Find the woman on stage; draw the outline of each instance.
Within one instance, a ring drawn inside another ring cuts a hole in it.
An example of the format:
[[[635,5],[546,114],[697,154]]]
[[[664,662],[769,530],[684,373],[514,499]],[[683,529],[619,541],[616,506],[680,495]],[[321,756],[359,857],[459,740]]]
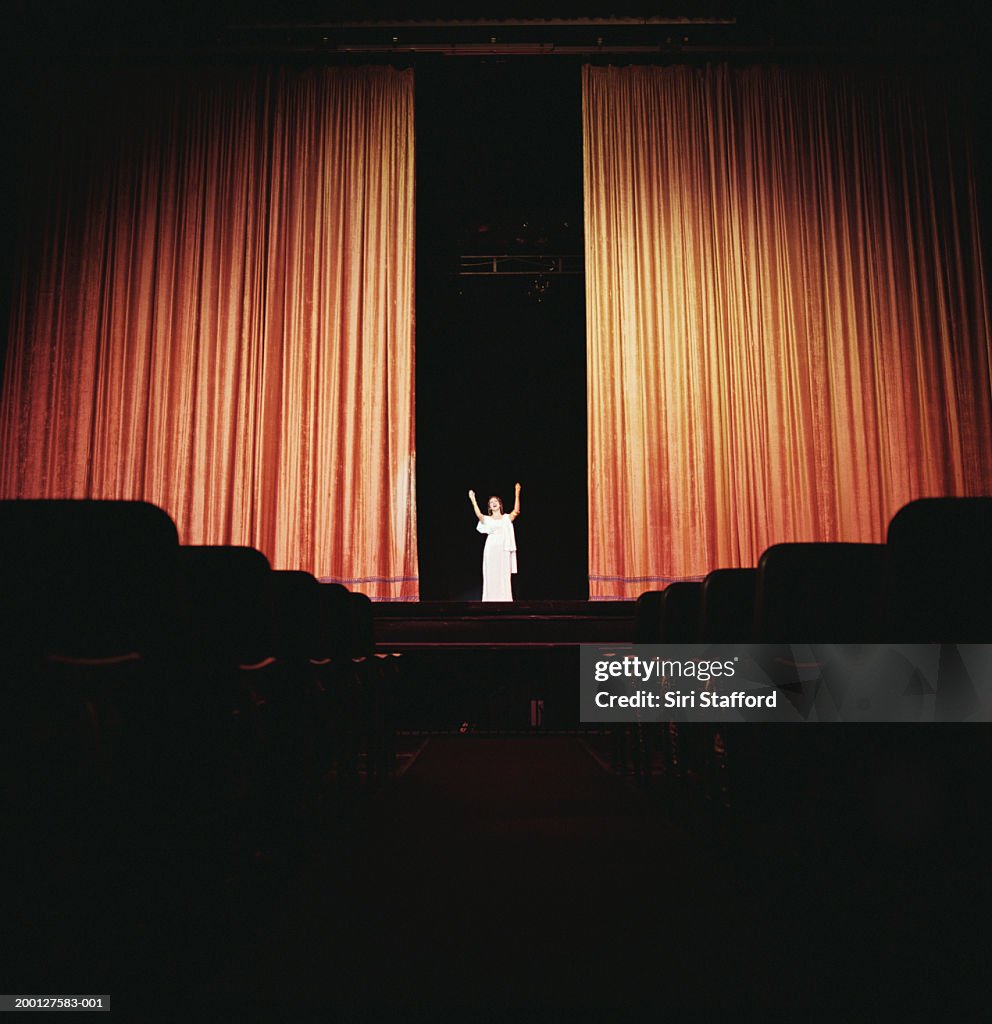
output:
[[[515,484],[515,500],[513,510],[508,514],[504,514],[502,501],[499,497],[491,496],[488,502],[489,515],[483,515],[479,508],[474,490],[467,491],[478,522],[477,531],[487,535],[483,558],[483,582],[482,601],[512,601],[511,575],[517,572],[516,545],[513,522],[520,512],[520,496],[521,486],[519,482]]]

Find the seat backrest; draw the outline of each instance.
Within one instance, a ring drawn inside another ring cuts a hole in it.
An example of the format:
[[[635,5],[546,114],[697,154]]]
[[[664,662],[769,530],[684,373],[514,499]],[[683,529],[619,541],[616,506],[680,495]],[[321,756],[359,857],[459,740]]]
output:
[[[664,591],[648,591],[641,594],[638,598],[635,605],[635,622],[634,637],[636,643],[651,644],[661,643],[662,617]]]
[[[190,639],[198,652],[211,660],[231,665],[256,663],[275,654],[270,571],[268,559],[258,550],[241,546],[185,546],[180,549],[181,581],[188,617]]]
[[[374,654],[376,641],[374,617],[371,599],[366,595],[352,591],[349,595],[351,617],[350,615],[352,653],[352,657],[369,657]]]
[[[699,641],[699,621],[703,583],[692,581],[671,583],[663,593],[662,612],[661,643],[694,643]]]
[[[332,658],[337,660],[348,659],[351,655],[351,602],[350,593],[344,585],[322,581],[319,585],[318,600],[318,644],[312,656],[316,659]]]
[[[164,511],[147,502],[88,500],[13,500],[0,502],[0,620],[5,650],[93,658],[111,657],[129,653],[148,653],[168,643],[176,605],[178,538],[175,525]]]
[[[320,648],[319,633],[319,584],[314,576],[307,572],[295,570],[272,571],[270,578],[274,628],[274,653],[276,657],[306,659],[316,656]]]
[[[885,559],[885,546],[880,544],[834,543],[787,543],[772,546],[762,554],[758,567],[753,638],[757,643],[871,643],[880,640]]]
[[[703,582],[700,617],[700,641],[707,643],[748,643],[752,636],[756,589],[758,573],[756,569],[746,568],[717,569],[707,575]]]
[[[928,498],[910,502],[896,513],[888,527],[885,598],[888,631],[891,639],[909,643],[918,642],[984,643],[992,639],[992,604],[990,586],[992,578],[992,497]]]

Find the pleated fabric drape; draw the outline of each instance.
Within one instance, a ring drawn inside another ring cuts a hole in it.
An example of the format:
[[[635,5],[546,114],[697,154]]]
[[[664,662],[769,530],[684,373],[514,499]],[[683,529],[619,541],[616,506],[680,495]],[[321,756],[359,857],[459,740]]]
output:
[[[992,386],[989,326],[973,169],[955,87],[886,71],[678,66],[583,69],[583,106],[588,347],[589,563],[591,599],[632,598],[675,580],[699,578],[717,567],[754,566],[765,547],[787,541],[880,541],[895,510],[917,496],[992,493]]]
[[[415,599],[418,594],[414,462],[414,73],[386,68],[297,70],[172,68],[63,78],[37,97],[21,250],[21,274],[14,298],[0,414],[0,492],[6,497],[84,497],[151,500],[174,517],[184,544],[249,544],[265,553],[275,567],[303,569],[382,599]]]

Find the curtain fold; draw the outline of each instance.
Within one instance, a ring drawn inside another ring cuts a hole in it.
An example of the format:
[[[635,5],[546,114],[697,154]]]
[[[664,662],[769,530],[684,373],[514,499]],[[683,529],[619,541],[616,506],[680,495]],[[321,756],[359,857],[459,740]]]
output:
[[[992,397],[989,326],[973,173],[965,133],[956,127],[953,93],[888,72],[770,68],[585,68],[583,72],[583,109],[588,348],[590,598],[630,599],[675,580],[700,578],[717,567],[753,566],[768,545],[790,541],[880,541],[895,510],[917,496],[992,493]]]
[[[239,69],[111,72],[91,81],[60,81],[38,102],[36,123],[58,125],[58,133],[39,132],[31,167],[37,171],[25,213],[21,278],[15,295],[0,416],[0,492],[6,497],[86,497],[149,500],[172,515],[186,544],[247,544],[264,552],[275,567],[303,569],[383,599],[416,599],[418,593],[414,469],[414,187],[413,72],[384,68],[297,70]]]

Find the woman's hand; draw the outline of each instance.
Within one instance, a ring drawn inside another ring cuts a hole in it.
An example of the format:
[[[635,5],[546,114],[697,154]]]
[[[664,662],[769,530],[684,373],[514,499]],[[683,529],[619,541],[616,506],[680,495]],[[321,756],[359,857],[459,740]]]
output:
[[[521,485],[519,482],[515,483],[515,494],[519,494],[521,490]]]
[[[475,501],[476,497],[475,493],[473,489],[469,489],[468,492],[469,499],[473,502]]]

